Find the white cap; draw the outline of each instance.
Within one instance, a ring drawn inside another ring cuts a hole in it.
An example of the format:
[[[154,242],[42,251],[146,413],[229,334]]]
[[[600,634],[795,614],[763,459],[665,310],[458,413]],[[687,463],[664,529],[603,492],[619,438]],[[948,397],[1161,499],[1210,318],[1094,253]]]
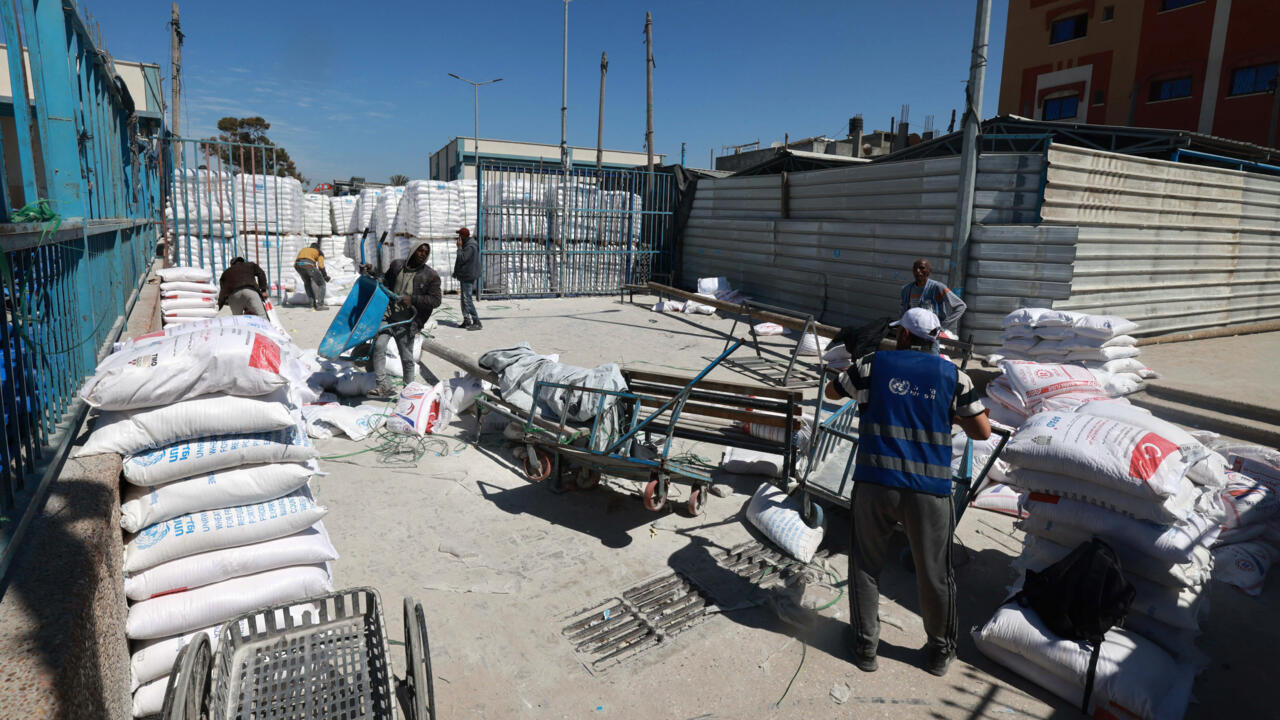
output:
[[[921,339],[936,340],[941,327],[938,317],[930,310],[923,308],[910,308],[898,321],[891,323],[889,327],[902,327]]]

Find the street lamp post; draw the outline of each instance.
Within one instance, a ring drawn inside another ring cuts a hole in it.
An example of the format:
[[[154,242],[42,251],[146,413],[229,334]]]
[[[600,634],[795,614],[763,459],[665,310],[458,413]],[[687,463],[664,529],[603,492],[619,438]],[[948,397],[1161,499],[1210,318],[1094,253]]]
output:
[[[478,88],[483,85],[501,82],[502,78],[478,82],[469,80],[453,73],[448,73],[449,76],[469,84],[473,86],[474,118],[473,155],[475,166],[476,177],[478,181],[480,171],[479,164],[478,141]]]

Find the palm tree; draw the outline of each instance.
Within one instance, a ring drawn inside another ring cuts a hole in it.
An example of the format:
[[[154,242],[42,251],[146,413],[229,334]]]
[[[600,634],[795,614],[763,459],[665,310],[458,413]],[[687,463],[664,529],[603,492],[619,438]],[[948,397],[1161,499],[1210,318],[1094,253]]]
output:
[[[408,176],[401,174],[394,174],[389,179],[390,184],[394,186],[402,186],[408,183],[410,179]]]

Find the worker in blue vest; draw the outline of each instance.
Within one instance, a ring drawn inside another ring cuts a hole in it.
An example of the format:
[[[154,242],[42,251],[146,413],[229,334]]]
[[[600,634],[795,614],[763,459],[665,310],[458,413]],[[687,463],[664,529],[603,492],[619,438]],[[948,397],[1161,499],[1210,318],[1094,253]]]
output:
[[[933,351],[940,324],[937,315],[923,308],[911,308],[893,325],[897,330],[897,350],[871,353],[859,359],[827,389],[827,398],[856,397],[859,411],[859,444],[856,454],[852,508],[853,521],[849,576],[852,638],[849,643],[856,667],[865,672],[875,671],[879,633],[878,606],[878,578],[886,558],[895,524],[903,525],[915,566],[921,615],[928,638],[926,671],[942,677],[955,657],[957,625],[951,546],[955,518],[952,475],[952,424],[958,424],[969,437],[980,440],[990,437],[990,424],[970,377]]]

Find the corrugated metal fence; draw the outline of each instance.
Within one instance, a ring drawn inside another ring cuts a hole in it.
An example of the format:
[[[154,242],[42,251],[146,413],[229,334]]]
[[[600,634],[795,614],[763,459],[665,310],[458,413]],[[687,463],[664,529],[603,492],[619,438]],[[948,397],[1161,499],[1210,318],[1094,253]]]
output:
[[[110,56],[97,48],[72,2],[58,2],[0,4],[0,19],[9,53],[9,77],[12,88],[32,87],[32,104],[14,102],[16,138],[4,139],[4,164],[20,167],[22,197],[9,197],[7,184],[0,184],[0,284],[4,292],[5,314],[0,326],[0,407],[5,432],[0,433],[0,577],[4,574],[46,483],[58,469],[85,409],[75,394],[122,328],[156,252],[156,234],[153,219],[158,197],[156,142],[141,137],[139,120],[117,79]],[[30,76],[20,60],[19,19],[29,54]],[[26,204],[24,210],[11,214],[9,209]]]
[[[1044,153],[987,154],[980,157],[967,287],[959,288],[969,306],[960,330],[986,350],[997,347],[1002,316],[1021,306],[1044,306],[1126,316],[1140,323],[1146,335],[1280,317],[1280,178],[1233,170],[1215,169],[1052,144]],[[916,257],[930,258],[936,279],[947,283],[959,161],[955,157],[700,182],[682,245],[685,284],[700,276],[725,276],[748,296],[817,314],[825,323],[846,324],[898,313],[900,286],[910,281],[910,266]]]

